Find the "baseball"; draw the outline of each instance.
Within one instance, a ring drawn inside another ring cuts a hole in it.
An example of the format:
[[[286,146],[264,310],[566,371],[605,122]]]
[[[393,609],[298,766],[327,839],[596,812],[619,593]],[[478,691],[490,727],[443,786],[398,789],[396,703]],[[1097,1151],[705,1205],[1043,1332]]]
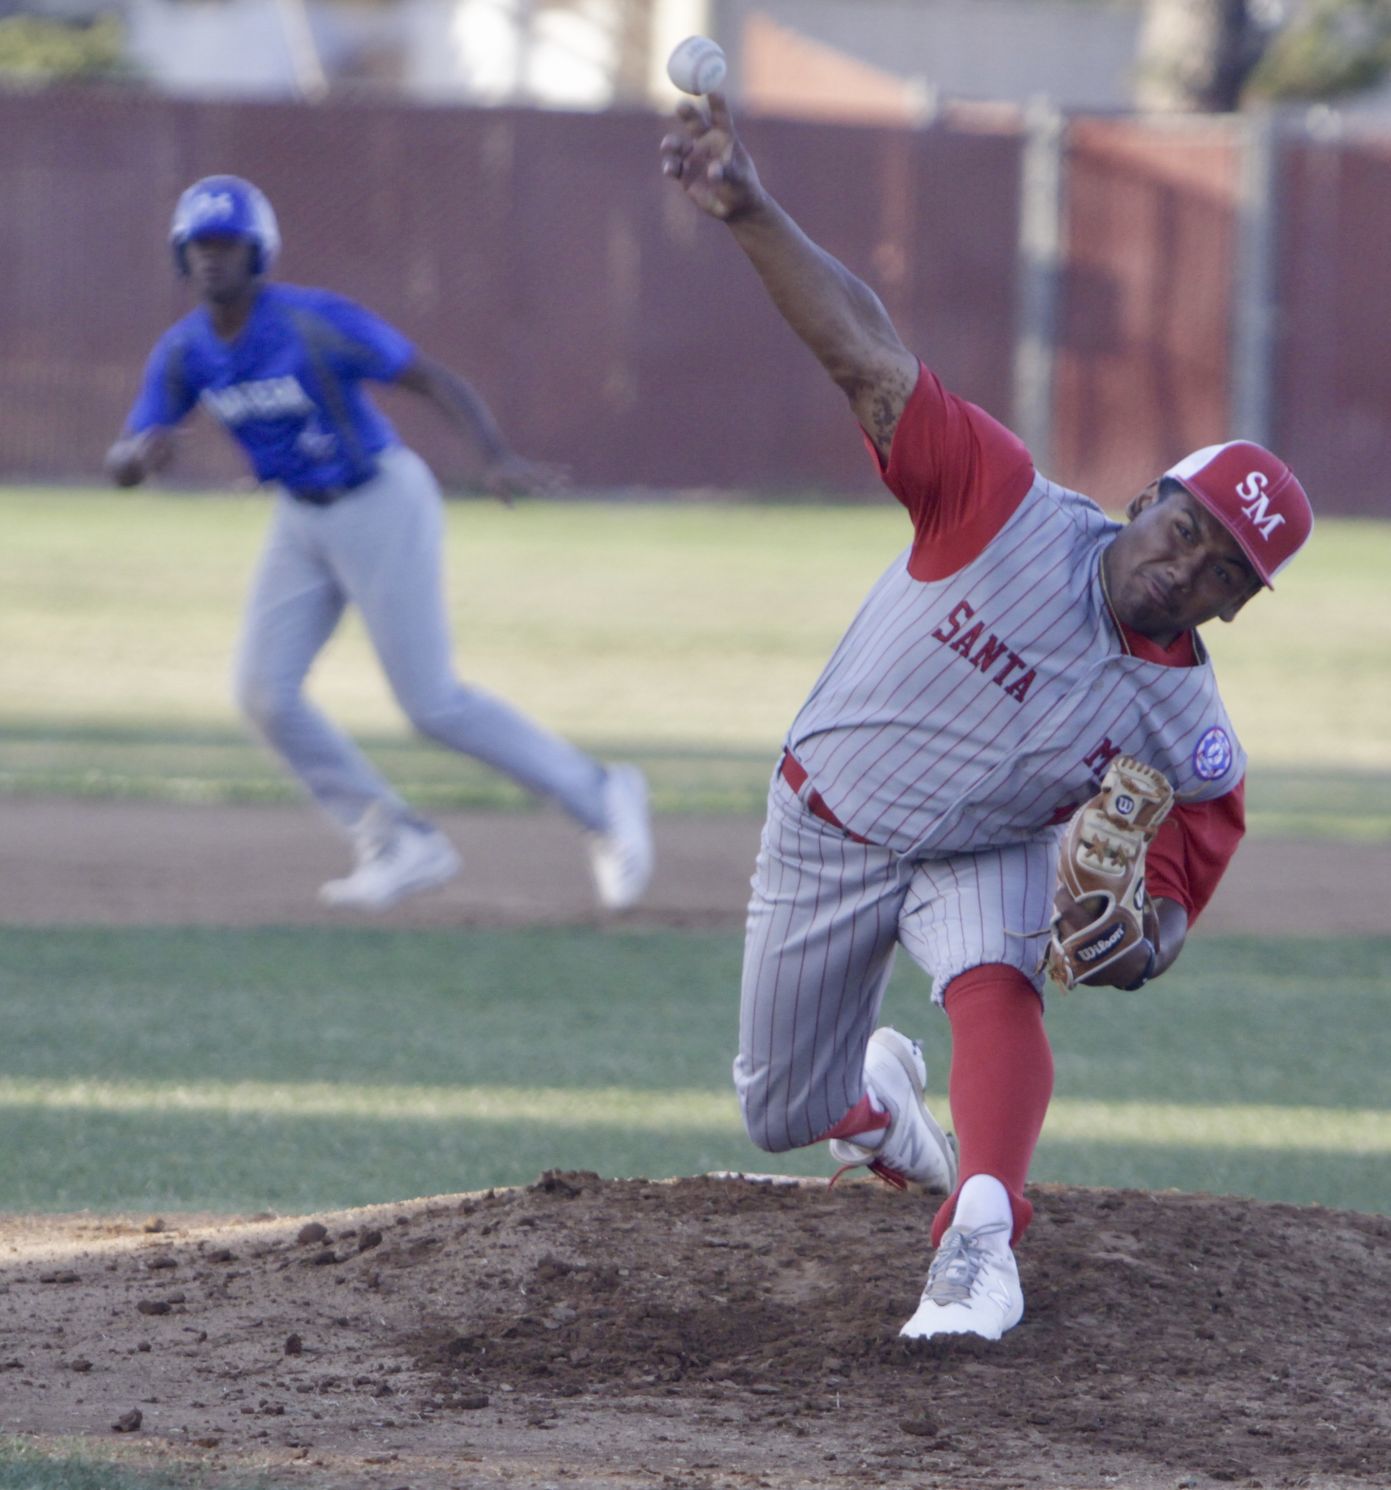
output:
[[[675,47],[667,61],[667,73],[672,83],[683,92],[694,95],[706,94],[722,85],[726,74],[726,58],[719,45],[707,37],[697,35],[686,38]]]

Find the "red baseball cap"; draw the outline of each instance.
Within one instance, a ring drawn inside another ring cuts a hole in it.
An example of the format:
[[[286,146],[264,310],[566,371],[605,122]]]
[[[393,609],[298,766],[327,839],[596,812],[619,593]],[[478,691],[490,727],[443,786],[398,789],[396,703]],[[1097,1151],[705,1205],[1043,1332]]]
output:
[[[1273,577],[1292,559],[1309,537],[1313,527],[1313,510],[1303,486],[1284,462],[1257,443],[1237,440],[1198,449],[1163,474],[1180,483],[1229,531],[1266,587],[1273,588]]]

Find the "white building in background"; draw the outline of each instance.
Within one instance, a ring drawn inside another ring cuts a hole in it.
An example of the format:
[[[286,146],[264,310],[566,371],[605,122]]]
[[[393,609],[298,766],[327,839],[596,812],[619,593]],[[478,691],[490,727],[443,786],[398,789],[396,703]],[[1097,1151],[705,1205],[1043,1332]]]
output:
[[[760,108],[830,117],[899,118],[944,97],[1022,102],[1042,95],[1069,109],[1124,109],[1130,102],[1130,77],[1141,13],[1139,0],[808,0],[377,0],[120,0],[127,19],[132,60],[153,83],[171,91],[209,95],[315,96],[324,87],[389,87],[429,101],[600,109],[620,103],[671,99],[663,62],[674,43],[693,32],[714,35],[730,56],[732,90]],[[636,88],[630,50],[636,43],[646,53],[644,87]],[[101,0],[34,0],[38,6],[98,6]]]
[[[678,39],[695,32],[714,36],[730,61],[729,90],[746,110],[863,122],[922,122],[948,100],[1028,105],[1042,99],[1063,112],[1122,112],[1133,107],[1133,75],[1145,0],[0,0],[0,14],[19,10],[78,20],[117,9],[125,18],[131,63],[157,88],[202,96],[318,97],[327,91],[381,90],[431,102],[531,105],[589,110],[621,106],[668,106],[675,95],[664,74],[664,60]],[[1338,102],[1339,114],[1384,116],[1391,107],[1391,84]]]
[[[1133,94],[1132,78],[1143,13],[1143,0],[715,0],[711,10],[722,33],[736,36],[744,94],[765,106],[831,117],[851,106],[889,120],[913,115],[948,99],[1023,104],[1042,98],[1065,110],[1110,112],[1129,109]]]
[[[673,92],[664,72],[664,59],[678,42],[690,34],[708,33],[711,23],[709,0],[652,0],[645,26],[636,27],[635,18],[643,7],[630,0],[583,0],[576,4],[549,7],[534,0],[452,0],[449,23],[450,65],[474,99],[495,104],[528,99],[559,107],[602,108],[620,101],[624,90],[618,81],[624,67],[625,26],[630,28],[628,44],[640,43],[644,55],[640,79],[635,77],[632,92],[648,96]]]
[[[132,61],[154,85],[173,92],[209,96],[316,97],[326,89],[383,88],[427,101],[486,104],[514,103],[596,110],[671,94],[661,66],[674,43],[711,25],[708,0],[654,0],[648,5],[621,0],[398,0],[363,5],[334,0],[122,0]],[[641,46],[640,76],[635,76],[634,45]]]

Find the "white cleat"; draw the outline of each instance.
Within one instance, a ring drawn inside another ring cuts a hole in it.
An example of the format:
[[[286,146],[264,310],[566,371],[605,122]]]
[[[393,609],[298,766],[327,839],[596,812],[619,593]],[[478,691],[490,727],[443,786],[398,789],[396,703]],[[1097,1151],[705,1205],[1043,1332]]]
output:
[[[338,909],[384,910],[410,895],[436,888],[451,880],[460,870],[461,858],[444,834],[433,827],[400,821],[374,808],[355,832],[357,863],[351,875],[325,883],[319,890],[320,902]]]
[[[1020,1322],[1025,1310],[1015,1257],[1008,1246],[1009,1223],[992,1223],[970,1230],[955,1226],[947,1230],[932,1263],[918,1309],[900,1331],[902,1338],[927,1339],[945,1335],[972,1335],[995,1341]]]
[[[603,790],[607,827],[588,835],[592,870],[599,902],[607,910],[625,910],[638,903],[647,888],[652,874],[654,857],[646,781],[640,770],[628,764],[608,767]]]
[[[843,1169],[863,1164],[893,1187],[906,1190],[911,1183],[931,1192],[951,1194],[958,1174],[955,1147],[928,1110],[924,1098],[926,1069],[919,1044],[888,1026],[874,1031],[867,1045],[864,1070],[871,1097],[890,1113],[891,1121],[877,1145],[871,1147],[846,1139],[832,1139],[829,1151]]]

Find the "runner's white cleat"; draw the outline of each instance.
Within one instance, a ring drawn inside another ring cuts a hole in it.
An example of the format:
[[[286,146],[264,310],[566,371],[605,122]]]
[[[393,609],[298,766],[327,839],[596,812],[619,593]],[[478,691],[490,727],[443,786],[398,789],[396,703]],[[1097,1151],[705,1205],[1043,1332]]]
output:
[[[869,1146],[847,1139],[831,1139],[828,1149],[843,1169],[863,1164],[895,1188],[906,1189],[910,1183],[932,1192],[951,1194],[957,1179],[957,1157],[953,1144],[929,1112],[924,1099],[926,1069],[919,1044],[890,1027],[877,1029],[868,1041],[864,1066],[866,1083],[872,1100],[891,1115],[891,1122],[876,1145]]]
[[[1008,1245],[1009,1223],[991,1223],[971,1230],[954,1226],[947,1230],[931,1266],[919,1306],[899,1333],[904,1338],[921,1339],[968,1334],[995,1341],[1021,1321],[1024,1305],[1015,1257]]]
[[[617,765],[607,768],[603,791],[607,827],[588,835],[592,871],[599,901],[606,910],[625,910],[636,904],[645,892],[652,876],[654,856],[646,781],[641,771],[630,765]]]
[[[319,898],[324,904],[343,909],[383,910],[411,895],[439,887],[453,878],[460,871],[461,858],[444,834],[434,827],[395,820],[383,811],[372,808],[354,833],[357,865],[348,877],[329,881],[320,887]]]

